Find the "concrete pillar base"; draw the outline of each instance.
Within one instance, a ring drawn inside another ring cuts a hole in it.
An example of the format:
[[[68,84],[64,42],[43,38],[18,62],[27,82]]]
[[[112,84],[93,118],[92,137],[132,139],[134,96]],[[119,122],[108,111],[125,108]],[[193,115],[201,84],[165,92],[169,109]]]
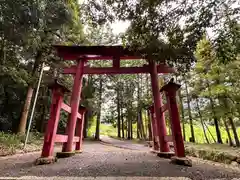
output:
[[[36,158],[35,165],[39,165],[50,164],[55,163],[57,160],[57,158],[52,156],[48,157],[41,157],[37,159]]]
[[[182,165],[192,167],[192,160],[188,158],[184,157],[179,157],[173,156],[171,159],[171,163],[179,165]]]
[[[175,153],[173,152],[158,152],[157,155],[158,157],[165,158],[169,159],[175,155]]]
[[[67,158],[75,155],[75,151],[71,152],[57,152],[56,155],[57,158]]]
[[[158,150],[151,149],[150,152],[156,154],[161,152]]]
[[[75,153],[78,154],[82,153],[84,151],[80,150],[75,150]]]

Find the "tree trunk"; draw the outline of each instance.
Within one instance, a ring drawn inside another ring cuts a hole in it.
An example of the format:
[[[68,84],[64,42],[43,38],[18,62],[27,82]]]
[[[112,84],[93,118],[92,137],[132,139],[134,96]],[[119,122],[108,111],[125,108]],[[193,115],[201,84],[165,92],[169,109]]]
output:
[[[216,115],[214,103],[212,98],[211,98],[212,96],[210,87],[208,81],[207,84],[209,95],[210,104],[212,109],[212,111],[214,122],[215,127],[216,131],[217,138],[217,142],[221,144],[223,143],[221,133],[219,126],[218,119]]]
[[[223,143],[221,135],[220,127],[219,126],[218,119],[215,115],[214,119],[214,123],[216,131],[217,138],[217,142],[221,144]]]
[[[142,139],[143,137],[141,126],[141,119],[140,115],[141,117],[140,112],[138,112],[138,116],[137,125],[138,135],[138,139]]]
[[[131,117],[130,126],[130,139],[133,139],[133,135],[132,126],[132,119]]]
[[[179,90],[178,93],[180,103],[181,117],[182,121],[182,125],[183,137],[184,141],[186,141],[186,137],[185,126],[185,117],[184,112],[183,101],[181,93],[181,90]]]
[[[209,142],[206,132],[204,125],[203,119],[202,116],[199,105],[199,101],[197,97],[196,100],[197,108],[200,120],[204,134],[204,136],[206,140],[206,141],[209,145]]]
[[[147,111],[148,121],[148,127],[149,137],[149,141],[152,141],[153,139],[152,134],[151,121],[150,117],[150,113],[151,112]]]
[[[144,115],[144,121],[145,119],[144,123],[145,121],[145,127],[144,125],[145,130],[146,140],[148,139],[149,141],[149,123],[147,115],[147,111],[145,110],[143,111]]]
[[[34,82],[33,82],[29,84],[24,105],[21,115],[20,121],[19,123],[18,130],[17,132],[21,134],[25,134],[27,122],[28,115],[31,103],[32,98],[33,96],[33,92]],[[36,73],[38,67],[41,61],[42,57],[42,51],[39,50],[36,55],[34,64],[33,69],[31,73],[31,75],[33,78]]]
[[[138,83],[137,84],[137,138],[140,139],[142,138],[141,130],[140,125],[141,127],[140,122],[140,76],[138,73],[137,79]]]
[[[235,141],[237,148],[238,146],[239,148],[240,144],[238,136],[235,125],[233,121],[232,117],[228,117],[229,121],[230,124],[232,129]]]
[[[228,136],[228,140],[227,140],[230,146],[233,146],[233,142],[231,136],[227,122],[225,119],[225,117],[223,120],[226,131]]]
[[[193,121],[191,111],[190,103],[190,99],[188,91],[188,88],[186,80],[185,81],[185,88],[187,100],[188,111],[190,124],[191,134],[191,141],[189,142],[195,142],[195,137],[194,132]]]
[[[121,122],[120,108],[120,99],[119,95],[120,97],[119,92],[119,88],[117,87],[118,88],[117,91],[117,124],[118,136],[120,139],[121,135],[121,123],[120,120]]]
[[[32,86],[29,86],[28,89],[24,105],[22,112],[22,113],[19,124],[18,129],[18,131],[17,132],[21,134],[25,134],[27,122],[28,115],[30,107],[31,101],[33,94],[33,90]]]
[[[125,138],[124,131],[124,117],[123,112],[122,103],[121,101],[120,110],[121,118],[121,122],[122,128],[121,126],[122,134],[122,138],[124,139]]]
[[[131,115],[130,111],[132,110],[128,109],[127,114],[127,139],[130,140],[131,138]]]
[[[145,133],[143,121],[142,110],[140,110],[140,127],[143,140],[144,139],[146,139],[146,134]]]
[[[100,78],[99,85],[99,104],[98,108],[99,108],[97,116],[96,127],[95,139],[98,140],[100,140],[100,123],[101,113],[101,109],[102,101],[101,103],[102,99],[102,78]]]
[[[225,96],[222,100],[226,111],[226,117],[228,117],[229,122],[232,129],[236,145],[238,148],[240,145],[240,144],[238,136],[235,125],[234,124],[232,116],[230,113],[231,113],[230,110],[226,97]]]
[[[215,144],[216,142],[216,141],[213,135],[209,129],[205,122],[203,122],[205,127],[206,127],[214,142]],[[212,120],[211,118],[210,121]]]
[[[88,126],[89,120],[91,113],[89,109],[85,114],[84,117],[85,115],[84,120],[84,126],[83,133],[83,137],[86,138],[88,137]]]

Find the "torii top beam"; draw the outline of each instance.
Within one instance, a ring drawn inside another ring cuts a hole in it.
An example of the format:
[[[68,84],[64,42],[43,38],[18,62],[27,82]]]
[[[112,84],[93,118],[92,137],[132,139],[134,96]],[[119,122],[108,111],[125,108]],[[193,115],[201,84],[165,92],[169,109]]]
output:
[[[130,48],[125,48],[122,46],[72,46],[54,45],[55,49],[57,50],[58,56],[59,56],[65,60],[76,60],[82,58],[86,59],[87,60],[112,60],[113,64],[113,67],[103,68],[97,68],[85,66],[83,74],[125,74],[146,73],[150,73],[150,69],[148,65],[145,65],[141,67],[120,67],[120,60],[139,60],[144,59],[139,52],[135,52],[129,49]],[[159,64],[157,67],[157,72],[160,73],[174,73],[175,71],[174,69],[164,64]],[[64,73],[67,74],[75,74],[76,68],[76,67],[72,66],[74,67],[66,68],[64,69]]]
[[[117,57],[121,59],[144,59],[139,55],[141,54],[130,50],[129,48],[125,48],[122,46],[68,46],[58,45],[54,45],[55,49],[57,50],[58,56],[62,57],[65,60],[75,60],[82,56],[85,56],[87,59],[92,60],[111,60],[114,58],[112,57]]]

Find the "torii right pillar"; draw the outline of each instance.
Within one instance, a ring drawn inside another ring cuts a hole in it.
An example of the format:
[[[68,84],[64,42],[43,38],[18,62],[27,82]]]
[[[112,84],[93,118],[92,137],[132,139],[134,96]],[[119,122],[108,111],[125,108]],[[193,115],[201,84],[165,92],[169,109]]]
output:
[[[182,85],[177,84],[173,82],[169,82],[169,83],[165,85],[161,88],[160,92],[165,92],[169,113],[171,126],[172,136],[173,141],[174,145],[175,157],[174,155],[171,159],[171,162],[177,164],[181,165],[192,166],[192,162],[190,159],[186,158],[185,153],[184,142],[181,129],[180,119],[177,102],[176,99],[176,93],[180,87]]]

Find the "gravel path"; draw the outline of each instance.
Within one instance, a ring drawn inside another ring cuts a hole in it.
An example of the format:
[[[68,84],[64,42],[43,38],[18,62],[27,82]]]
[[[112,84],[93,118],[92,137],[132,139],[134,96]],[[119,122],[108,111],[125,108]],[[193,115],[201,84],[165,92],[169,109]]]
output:
[[[168,159],[162,159],[151,153],[142,145],[143,149],[138,145],[131,145],[131,147],[127,149],[115,147],[109,144],[105,144],[97,142],[84,142],[84,152],[69,158],[64,159],[60,159],[57,163],[49,165],[35,166],[33,163],[36,158],[41,154],[38,153],[31,153],[23,155],[18,155],[0,158],[0,177],[8,178],[17,177],[22,177],[22,179],[74,179],[101,179],[105,180],[116,179],[140,179],[138,180],[147,179],[170,179],[166,177],[174,177],[174,179],[180,179],[176,177],[183,177],[193,179],[195,180],[223,178],[227,179],[240,178],[240,170],[236,168],[226,167],[224,165],[211,163],[197,159],[193,159],[193,167],[187,167],[170,164]],[[121,143],[126,147],[124,142],[116,142],[115,146],[121,146]],[[135,149],[139,146],[140,150]],[[111,144],[115,142],[107,142]]]

